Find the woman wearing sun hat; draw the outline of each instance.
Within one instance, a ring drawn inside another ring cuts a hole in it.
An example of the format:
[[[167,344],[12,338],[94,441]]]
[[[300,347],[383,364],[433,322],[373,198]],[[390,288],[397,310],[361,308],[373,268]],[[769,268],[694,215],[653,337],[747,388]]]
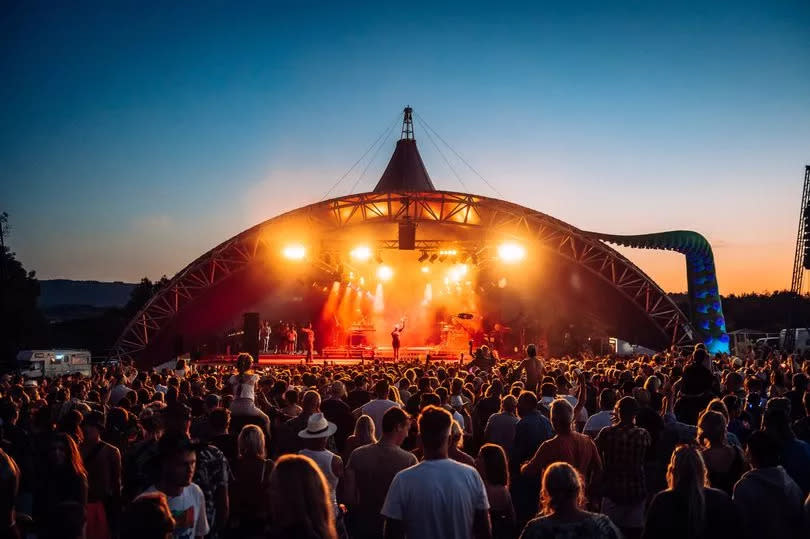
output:
[[[336,526],[340,537],[345,536],[342,511],[337,502],[336,492],[339,481],[343,476],[344,468],[342,460],[338,455],[326,449],[328,440],[337,430],[337,426],[333,423],[328,421],[322,413],[318,412],[311,415],[307,422],[307,428],[298,432],[298,437],[303,439],[305,447],[298,453],[312,459],[317,465],[326,479],[329,489],[329,496],[336,519]]]

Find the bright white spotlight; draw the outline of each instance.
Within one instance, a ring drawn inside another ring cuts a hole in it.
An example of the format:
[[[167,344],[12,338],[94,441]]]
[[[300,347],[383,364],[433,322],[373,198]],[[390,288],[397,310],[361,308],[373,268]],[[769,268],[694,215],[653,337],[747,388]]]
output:
[[[525,258],[526,252],[525,248],[522,245],[514,243],[504,243],[498,246],[498,256],[504,263],[515,263],[519,262]]]
[[[371,257],[372,253],[370,248],[367,246],[357,246],[350,252],[350,256],[354,259],[358,261],[368,261]]]
[[[393,274],[393,269],[388,266],[382,265],[377,268],[377,276],[379,280],[384,281],[388,281],[392,278]]]
[[[289,245],[284,247],[282,251],[282,255],[286,258],[292,260],[302,260],[306,255],[306,249],[303,245],[297,244]]]
[[[455,264],[448,272],[448,276],[450,281],[454,283],[458,283],[468,272],[468,268],[466,264]]]
[[[378,283],[376,288],[376,292],[374,296],[373,308],[375,313],[382,313],[384,310],[384,304],[383,287],[382,283]]]
[[[430,267],[428,266],[422,266],[421,268],[421,272],[426,274],[430,272]]]

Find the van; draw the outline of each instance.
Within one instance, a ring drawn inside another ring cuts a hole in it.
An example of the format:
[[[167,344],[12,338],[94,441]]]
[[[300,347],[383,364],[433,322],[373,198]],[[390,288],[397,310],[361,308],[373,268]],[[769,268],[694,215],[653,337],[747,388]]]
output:
[[[87,377],[92,376],[92,365],[90,352],[86,350],[68,350],[25,350],[18,352],[16,360],[17,372],[27,378],[57,377],[62,375],[79,373]]]

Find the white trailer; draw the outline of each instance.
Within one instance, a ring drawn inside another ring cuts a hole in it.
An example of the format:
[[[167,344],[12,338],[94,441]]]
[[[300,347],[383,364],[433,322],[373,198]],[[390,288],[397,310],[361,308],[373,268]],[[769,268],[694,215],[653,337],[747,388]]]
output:
[[[86,350],[79,350],[68,349],[64,350],[24,350],[17,353],[17,369],[20,374],[28,378],[56,377],[62,375],[79,373],[90,378],[92,373],[91,353]]]

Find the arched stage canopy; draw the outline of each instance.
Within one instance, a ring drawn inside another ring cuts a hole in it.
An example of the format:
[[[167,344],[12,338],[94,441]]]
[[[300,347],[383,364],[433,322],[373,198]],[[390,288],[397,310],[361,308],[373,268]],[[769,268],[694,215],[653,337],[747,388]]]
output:
[[[341,264],[328,254],[330,245],[340,245],[359,237],[371,238],[380,249],[396,249],[399,224],[411,222],[417,226],[414,262],[418,253],[429,252],[444,244],[455,245],[484,259],[494,242],[507,240],[520,242],[544,261],[554,276],[532,301],[542,302],[546,294],[559,294],[599,319],[618,337],[656,349],[704,341],[711,352],[728,352],[728,342],[710,244],[696,232],[681,231],[635,236],[620,236],[584,231],[552,217],[514,203],[478,195],[435,190],[413,139],[410,108],[406,108],[403,134],[374,192],[340,197],[312,204],[267,220],[218,245],[186,266],[131,319],[115,346],[117,356],[155,364],[176,353],[179,340],[186,346],[202,342],[267,295],[277,294],[292,272],[320,272],[327,277],[338,273]],[[673,250],[686,255],[690,310],[688,318],[648,275],[607,244]],[[279,254],[291,238],[311,246],[307,269],[292,267]],[[532,294],[532,283],[522,285]]]

